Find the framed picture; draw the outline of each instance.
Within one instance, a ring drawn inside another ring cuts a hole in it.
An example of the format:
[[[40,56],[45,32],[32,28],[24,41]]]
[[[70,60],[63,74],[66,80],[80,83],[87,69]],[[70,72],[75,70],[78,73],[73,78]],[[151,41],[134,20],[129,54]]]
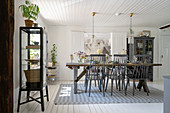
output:
[[[150,38],[151,34],[151,31],[147,30],[143,30],[143,35],[145,36],[149,36]]]

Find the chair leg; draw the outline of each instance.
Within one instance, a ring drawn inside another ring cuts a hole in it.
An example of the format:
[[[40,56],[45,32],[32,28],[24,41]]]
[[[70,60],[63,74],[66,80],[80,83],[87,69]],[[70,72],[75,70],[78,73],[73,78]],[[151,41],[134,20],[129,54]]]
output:
[[[100,83],[100,80],[96,80],[98,81],[98,85],[100,92],[102,91],[100,85],[101,81]]]
[[[115,79],[111,79],[111,95],[112,97],[113,87],[113,80]]]
[[[96,86],[96,79],[95,81],[95,88]]]
[[[46,91],[47,101],[49,101],[48,89],[48,86],[46,86]]]
[[[17,112],[19,112],[20,104],[21,94],[21,90],[19,89],[18,102]]]
[[[104,84],[102,82],[104,81],[100,80],[100,93],[102,90],[101,91],[102,87],[101,85]]]
[[[127,85],[129,85],[130,87],[129,77],[127,80]]]
[[[123,86],[125,91],[125,86],[126,88],[125,83],[125,79],[123,79],[124,82],[122,88]]]
[[[27,91],[27,101],[29,101],[29,99],[30,91]]]
[[[86,94],[88,87],[88,80],[86,80],[85,92]]]
[[[124,82],[124,78],[120,79],[122,80],[122,89],[123,91]]]
[[[90,80],[89,91],[89,96],[90,98],[91,88],[91,81],[93,80]]]
[[[103,80],[103,95],[105,98],[105,77]]]
[[[107,90],[109,79],[109,77],[107,77],[106,85],[105,92]]]
[[[119,91],[121,91],[120,88],[120,76],[118,82]]]
[[[135,87],[135,80],[133,78],[133,95],[134,97]]]
[[[149,96],[149,89],[147,87],[147,96]]]
[[[43,89],[40,91],[41,103],[41,108],[44,113],[44,100]]]
[[[122,78],[122,90],[125,89],[125,80],[126,79]]]
[[[134,84],[135,90],[136,88],[136,84]]]
[[[146,81],[144,81],[147,89],[146,88],[147,92],[147,96],[149,96],[149,89],[147,85]]]
[[[129,79],[128,79],[126,84],[125,87],[125,97],[127,94],[127,87],[129,83]]]
[[[118,89],[117,78],[115,79],[116,85],[116,89]]]
[[[84,87],[86,87],[87,79],[87,75],[85,75],[85,78]]]

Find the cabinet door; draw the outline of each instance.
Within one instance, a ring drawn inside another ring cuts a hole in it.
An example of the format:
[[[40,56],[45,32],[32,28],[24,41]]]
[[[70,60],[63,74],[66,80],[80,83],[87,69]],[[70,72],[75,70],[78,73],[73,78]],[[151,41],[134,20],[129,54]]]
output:
[[[136,39],[135,42],[135,55],[140,55],[144,54],[143,46],[144,44],[144,40],[140,39]]]
[[[152,63],[153,59],[152,60],[153,52],[153,40],[148,40],[150,39],[146,40],[145,41],[145,49],[144,47],[145,51],[145,54],[152,56],[150,58],[152,59],[150,59]]]

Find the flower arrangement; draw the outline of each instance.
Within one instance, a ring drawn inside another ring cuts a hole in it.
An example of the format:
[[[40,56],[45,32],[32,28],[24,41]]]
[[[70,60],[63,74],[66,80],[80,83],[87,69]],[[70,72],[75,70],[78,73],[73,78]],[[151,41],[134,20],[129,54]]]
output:
[[[110,62],[109,61],[109,56],[110,55],[106,54],[106,63]]]
[[[107,55],[106,53],[106,59],[110,58],[109,57],[108,53]]]
[[[101,48],[100,50],[99,48],[97,51],[98,54],[101,54],[102,52]]]
[[[77,55],[79,59],[78,60],[79,63],[82,63],[82,60],[87,58],[85,56],[86,54],[87,53],[80,51],[73,53]]]

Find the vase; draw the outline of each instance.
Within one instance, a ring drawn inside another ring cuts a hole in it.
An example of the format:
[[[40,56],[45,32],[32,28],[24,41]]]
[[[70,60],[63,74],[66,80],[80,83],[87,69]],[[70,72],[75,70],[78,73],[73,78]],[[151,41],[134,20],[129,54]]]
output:
[[[25,26],[28,27],[32,27],[33,23],[33,21],[31,20],[25,20]]]
[[[81,58],[79,58],[78,61],[78,63],[83,63]]]

